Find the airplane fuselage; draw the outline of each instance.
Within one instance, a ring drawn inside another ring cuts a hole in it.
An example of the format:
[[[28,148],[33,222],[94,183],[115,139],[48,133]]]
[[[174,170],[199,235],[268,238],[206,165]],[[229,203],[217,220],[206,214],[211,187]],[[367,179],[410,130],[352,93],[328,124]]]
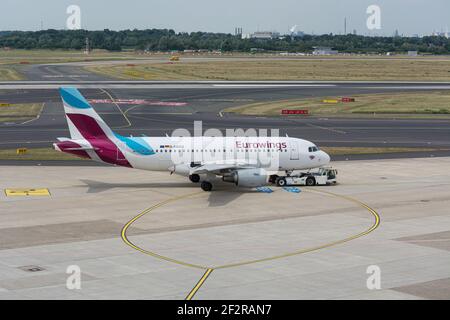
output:
[[[183,165],[189,165],[193,163],[223,163],[235,161],[247,162],[258,168],[263,168],[273,172],[315,168],[329,164],[330,158],[325,152],[320,150],[311,142],[301,139],[286,137],[204,137],[187,137],[183,138],[161,137],[124,137],[116,135],[118,140],[114,143],[97,139],[88,140],[84,139],[63,141],[55,144],[55,149],[101,162],[144,170],[159,171],[175,171],[176,173],[188,175],[188,172],[183,172]]]

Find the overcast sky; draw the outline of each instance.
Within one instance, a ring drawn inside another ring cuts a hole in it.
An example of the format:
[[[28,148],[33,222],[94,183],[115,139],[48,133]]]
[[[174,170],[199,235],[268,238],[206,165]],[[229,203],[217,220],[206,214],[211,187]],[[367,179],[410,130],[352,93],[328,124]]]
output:
[[[245,34],[260,30],[276,30],[284,34],[292,25],[299,25],[298,29],[310,33],[318,34],[329,33],[342,33],[344,29],[344,18],[347,17],[347,31],[357,30],[358,34],[374,34],[391,36],[397,28],[400,34],[410,35],[417,34],[430,34],[433,30],[440,31],[450,27],[450,0],[275,0],[163,0],[0,0],[0,30],[37,30],[41,28],[41,20],[45,29],[65,29],[68,15],[65,11],[70,4],[80,5],[82,15],[81,19],[82,29],[101,30],[107,28],[114,30],[126,29],[169,28],[179,31],[205,31],[233,33],[235,27],[242,27]],[[382,30],[369,31],[366,26],[367,15],[366,8],[374,3],[381,7]]]

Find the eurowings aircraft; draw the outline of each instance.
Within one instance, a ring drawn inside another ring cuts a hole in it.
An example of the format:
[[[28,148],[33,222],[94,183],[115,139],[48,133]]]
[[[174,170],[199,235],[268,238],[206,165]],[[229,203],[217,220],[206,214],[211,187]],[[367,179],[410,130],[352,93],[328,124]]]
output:
[[[185,176],[195,183],[201,182],[201,188],[205,191],[212,191],[214,182],[219,178],[240,187],[252,188],[268,185],[271,177],[281,171],[289,173],[295,170],[300,170],[316,168],[326,165],[331,161],[329,155],[322,151],[313,143],[305,140],[287,137],[253,137],[243,136],[233,137],[184,137],[180,138],[170,137],[126,137],[112,131],[76,88],[61,88],[60,92],[70,133],[70,138],[58,138],[58,142],[54,144],[55,150],[81,157],[113,165],[131,168],[154,171],[165,171]]]

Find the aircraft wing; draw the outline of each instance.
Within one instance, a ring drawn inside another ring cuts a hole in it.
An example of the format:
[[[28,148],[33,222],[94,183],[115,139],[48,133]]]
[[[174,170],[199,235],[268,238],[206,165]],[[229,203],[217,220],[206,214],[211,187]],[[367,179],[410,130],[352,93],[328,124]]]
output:
[[[218,175],[229,173],[231,171],[247,168],[256,168],[256,162],[254,163],[247,161],[242,161],[237,160],[229,162],[209,163],[204,164],[200,166],[196,167],[191,170],[191,174],[203,174],[210,173]]]

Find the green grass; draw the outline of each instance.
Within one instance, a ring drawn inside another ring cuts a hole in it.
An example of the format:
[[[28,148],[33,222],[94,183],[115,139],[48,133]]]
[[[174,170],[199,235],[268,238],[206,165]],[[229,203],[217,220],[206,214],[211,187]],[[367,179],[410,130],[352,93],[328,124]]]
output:
[[[30,120],[37,117],[42,111],[43,107],[43,103],[19,104],[13,104],[6,106],[1,106],[2,101],[0,101],[0,123],[2,122],[23,121]]]
[[[328,104],[323,102],[324,99],[332,99],[340,97],[327,97],[263,102],[250,104],[229,108],[223,111],[247,115],[270,116],[279,116],[282,109],[307,109],[312,116],[322,116],[337,117],[341,116],[386,117],[434,118],[450,118],[450,92],[445,91],[441,92],[402,93],[382,94],[376,94],[358,95],[352,96],[357,100],[354,102],[346,103],[340,102],[336,104]]]
[[[0,81],[23,80],[24,78],[13,66],[5,65],[0,65]]]
[[[110,52],[102,50],[95,50],[88,55],[84,54],[82,51],[72,50],[24,50],[20,49],[10,50],[0,50],[0,65],[5,64],[15,64],[28,63],[32,64],[45,63],[58,63],[67,62],[112,60],[133,59],[139,56],[133,52]]]
[[[173,64],[167,64],[167,66],[174,66],[169,68],[162,64],[157,63],[153,64],[148,64],[132,66],[118,65],[106,67],[104,66],[93,66],[85,67],[88,71],[114,78],[126,80],[191,80],[208,79],[208,75],[202,75],[194,74],[191,72],[182,72]]]
[[[27,150],[26,154],[17,155],[17,149],[0,149],[0,160],[37,160],[41,161],[50,160],[78,160],[82,161],[83,159],[64,153],[56,151],[51,148],[33,148]]]
[[[319,80],[338,81],[342,80],[367,81],[405,80],[414,81],[450,81],[450,59],[446,58],[436,59],[431,58],[427,59],[421,57],[413,59],[365,58],[354,59],[338,58],[309,58],[311,57],[288,59],[252,59],[235,61],[218,59],[217,61],[184,61],[182,56],[180,62],[171,64],[164,63],[141,64],[134,66],[117,65],[109,66],[90,66],[86,68],[90,71],[121,79],[136,80]]]

